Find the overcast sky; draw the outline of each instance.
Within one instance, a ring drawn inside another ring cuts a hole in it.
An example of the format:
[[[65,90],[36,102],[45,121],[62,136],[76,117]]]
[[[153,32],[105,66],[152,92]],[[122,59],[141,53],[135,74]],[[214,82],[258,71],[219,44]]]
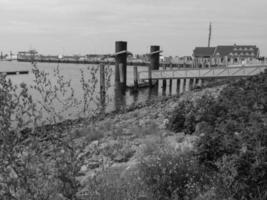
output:
[[[257,45],[261,51],[261,55],[267,55],[267,0],[0,0],[0,51],[7,51],[12,50],[15,52],[32,48],[37,49],[40,53],[47,54],[70,54],[103,53],[114,53],[114,44],[116,40],[123,40],[128,41],[128,49],[135,54],[148,52],[150,45],[156,44],[161,46],[164,51],[164,55],[192,55],[192,51],[195,46],[207,46],[208,40],[208,28],[210,20],[213,24],[212,39],[212,45],[227,45],[238,44]]]

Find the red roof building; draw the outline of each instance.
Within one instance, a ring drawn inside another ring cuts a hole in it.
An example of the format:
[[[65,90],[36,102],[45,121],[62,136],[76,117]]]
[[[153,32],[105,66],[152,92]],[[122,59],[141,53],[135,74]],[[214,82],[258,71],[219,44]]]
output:
[[[194,62],[196,67],[202,67],[221,66],[225,66],[231,64],[239,64],[244,61],[248,62],[252,62],[254,60],[258,60],[259,56],[259,49],[257,46],[253,45],[231,45],[227,46],[207,47],[196,47],[193,52]]]

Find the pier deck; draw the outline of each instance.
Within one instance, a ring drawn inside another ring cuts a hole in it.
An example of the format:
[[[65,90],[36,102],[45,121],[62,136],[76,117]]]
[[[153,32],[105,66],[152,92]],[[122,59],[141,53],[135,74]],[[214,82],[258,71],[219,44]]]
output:
[[[266,68],[267,70],[267,65],[266,64],[262,65],[248,65],[244,66],[226,67],[202,68],[187,68],[160,70],[152,70],[151,80],[170,79],[182,79],[203,78],[214,78],[218,77],[222,78],[227,77],[241,77],[252,76],[264,71]],[[141,71],[143,72],[139,72],[139,80],[148,80],[149,78],[149,72],[147,71]]]
[[[21,71],[0,71],[0,74],[3,75],[8,75],[6,76],[11,75],[22,75],[29,74],[29,71],[27,70],[23,70]]]
[[[13,65],[9,66],[11,65],[4,65],[0,67],[0,75],[8,75],[6,76],[13,75],[25,75],[30,73],[31,69],[31,67],[19,66]]]

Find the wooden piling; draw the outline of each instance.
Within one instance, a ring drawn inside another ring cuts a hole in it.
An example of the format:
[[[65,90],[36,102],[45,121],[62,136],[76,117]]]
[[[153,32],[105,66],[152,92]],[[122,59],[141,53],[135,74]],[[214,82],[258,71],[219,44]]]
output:
[[[104,109],[105,103],[105,97],[106,93],[105,88],[105,68],[104,64],[100,64],[100,97],[101,105]]]
[[[124,90],[126,89],[127,77],[127,42],[123,41],[116,41],[115,46],[115,60],[116,64],[115,77],[115,81],[120,82],[121,82],[122,90]],[[121,65],[121,69],[120,71],[120,67]],[[122,77],[119,76],[121,75]],[[120,72],[121,70],[121,74]]]
[[[166,79],[163,79],[163,87],[164,85],[166,90]],[[166,70],[166,65],[164,65],[163,68],[163,70]]]
[[[184,90],[185,86],[184,88],[185,83],[185,79],[180,79],[180,87],[179,88],[180,94],[184,92]]]
[[[171,97],[172,94],[172,79],[170,79],[169,82],[169,93]]]
[[[177,85],[176,90],[177,94],[179,94],[180,88],[180,79],[177,79]]]
[[[121,63],[119,63],[119,67],[120,79],[120,83],[123,84],[124,82],[124,80],[125,76],[124,78],[123,64]]]
[[[194,87],[194,79],[189,79],[189,91],[193,89]]]
[[[149,83],[149,87],[152,87],[152,66],[148,66],[148,77]]]
[[[160,46],[151,46],[150,49],[150,58],[152,69],[153,70],[159,70],[160,53]]]
[[[190,89],[190,79],[185,79],[185,91],[189,91]]]
[[[166,79],[163,79],[162,82],[162,95],[165,96],[166,94],[166,88],[167,82],[166,84]]]
[[[198,79],[197,84],[199,87],[202,87],[202,79]]]
[[[193,89],[196,88],[196,78],[194,78],[193,81]]]
[[[149,81],[150,86],[152,86],[151,71],[152,70],[159,70],[160,62],[160,46],[154,45],[150,47],[150,63],[151,61],[149,71],[150,78]],[[156,81],[156,85],[158,85],[158,81]]]
[[[134,71],[133,76],[134,74],[134,90],[137,91],[138,89],[138,70],[137,66],[134,66],[133,71],[134,69],[133,73]]]

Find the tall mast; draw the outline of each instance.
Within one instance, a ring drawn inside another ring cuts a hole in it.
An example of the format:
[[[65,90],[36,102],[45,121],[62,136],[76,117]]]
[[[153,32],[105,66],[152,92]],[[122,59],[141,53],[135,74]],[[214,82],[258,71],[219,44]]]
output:
[[[208,47],[210,47],[211,39],[212,29],[212,25],[210,21],[209,28],[209,34],[208,43]]]

